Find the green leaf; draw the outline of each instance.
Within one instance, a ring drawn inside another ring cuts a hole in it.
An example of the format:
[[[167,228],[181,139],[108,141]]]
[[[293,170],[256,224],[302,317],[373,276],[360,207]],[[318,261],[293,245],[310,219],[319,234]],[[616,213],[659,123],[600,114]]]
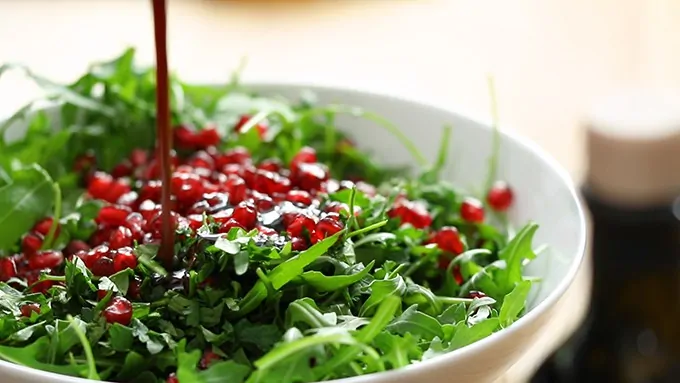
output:
[[[126,355],[122,366],[116,376],[116,380],[121,381],[129,381],[131,380],[140,374],[140,371],[144,371],[148,366],[148,361],[140,354],[134,351],[129,351]]]
[[[372,269],[375,263],[373,260],[366,267],[357,272],[355,267],[347,271],[355,274],[343,275],[339,275],[327,276],[320,272],[316,271],[311,271],[305,272],[301,275],[301,279],[306,283],[318,291],[323,292],[335,291],[349,286],[365,278]]]
[[[526,302],[532,283],[529,281],[523,281],[518,283],[512,291],[504,298],[499,315],[499,319],[501,327],[506,327],[512,324],[518,317],[525,306]]]
[[[6,361],[32,368],[45,371],[58,373],[60,374],[80,377],[87,375],[88,366],[82,365],[59,365],[51,363],[46,363],[41,360],[45,352],[50,346],[50,341],[48,337],[42,337],[29,345],[21,347],[16,347],[0,346],[0,358]]]
[[[305,297],[290,303],[286,312],[286,327],[289,328],[293,327],[299,323],[303,323],[312,328],[316,328],[331,327],[337,325],[337,315],[334,313],[322,313],[312,298]]]
[[[240,342],[251,344],[263,351],[268,351],[277,342],[281,339],[282,333],[278,326],[271,324],[255,324],[251,323],[246,320],[242,320],[235,325],[234,329],[237,340]]]
[[[224,382],[235,383],[242,383],[250,373],[251,369],[247,366],[231,360],[218,362],[213,364],[207,369],[198,373],[199,381],[205,383],[220,383]]]
[[[496,283],[503,288],[506,293],[511,291],[517,283],[522,282],[522,264],[525,259],[534,259],[536,256],[532,247],[533,237],[539,226],[535,223],[531,222],[522,228],[508,244],[508,245],[499,252],[499,259],[504,260],[506,264],[505,272],[498,273]]]
[[[422,339],[430,341],[435,337],[443,338],[444,334],[441,328],[441,324],[434,318],[417,310],[417,305],[412,305],[403,312],[399,317],[394,319],[387,327],[387,330],[398,334],[403,335],[410,333]]]
[[[466,319],[466,311],[465,304],[461,303],[460,304],[452,305],[445,309],[437,318],[442,325],[447,324],[455,324]]]
[[[498,318],[490,318],[469,327],[465,322],[459,322],[455,327],[455,331],[453,337],[447,350],[447,352],[466,346],[482,339],[488,336],[498,328],[499,324]]]
[[[12,183],[0,188],[0,231],[2,235],[0,239],[0,249],[8,249],[17,242],[24,233],[30,230],[37,220],[49,215],[53,205],[55,196],[52,179],[45,170],[36,165],[12,172]]]
[[[370,284],[371,294],[362,306],[359,312],[359,316],[368,316],[379,306],[384,299],[390,296],[394,296],[401,297],[406,291],[406,284],[400,274],[395,277],[389,279],[375,280]]]
[[[122,352],[126,352],[130,350],[133,344],[134,339],[133,335],[133,331],[131,328],[121,325],[115,322],[109,329],[109,342],[112,348],[116,351]]]

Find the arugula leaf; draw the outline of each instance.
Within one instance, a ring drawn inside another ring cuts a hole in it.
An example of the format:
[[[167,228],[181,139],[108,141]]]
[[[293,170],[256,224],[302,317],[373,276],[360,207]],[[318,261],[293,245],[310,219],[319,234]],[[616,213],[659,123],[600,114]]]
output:
[[[302,273],[300,277],[305,283],[311,286],[318,291],[323,292],[335,291],[349,286],[363,279],[369,274],[375,263],[376,262],[372,261],[360,271],[347,275],[338,275],[328,276],[316,271],[310,271]],[[354,269],[347,271],[355,271]]]
[[[508,244],[508,245],[499,252],[499,259],[506,261],[505,272],[498,273],[495,279],[496,284],[500,286],[504,291],[509,292],[514,288],[516,284],[522,281],[522,264],[525,259],[534,259],[536,256],[533,250],[532,245],[533,237],[539,226],[535,223],[531,222],[522,228]]]
[[[52,179],[46,171],[37,165],[31,166],[11,172],[12,182],[0,188],[0,230],[3,234],[0,238],[0,249],[7,248],[11,246],[41,218],[49,215],[54,202],[55,194]]]
[[[45,352],[49,348],[50,340],[46,337],[42,337],[29,345],[21,347],[16,347],[0,346],[0,358],[6,361],[40,370],[78,377],[83,377],[87,376],[88,366],[84,365],[59,365],[52,363],[46,363],[41,360]]]
[[[413,305],[408,308],[397,318],[387,326],[387,330],[402,335],[410,333],[422,339],[429,341],[436,337],[443,337],[444,335],[439,322],[434,318],[417,310],[417,305]]]
[[[452,339],[446,351],[449,352],[458,349],[482,339],[488,336],[498,328],[499,324],[498,318],[490,318],[469,327],[465,322],[459,322],[455,327],[455,331]]]
[[[499,315],[499,319],[501,327],[506,327],[516,320],[522,310],[525,306],[528,295],[532,285],[531,281],[523,281],[518,283],[512,291],[504,298]]]

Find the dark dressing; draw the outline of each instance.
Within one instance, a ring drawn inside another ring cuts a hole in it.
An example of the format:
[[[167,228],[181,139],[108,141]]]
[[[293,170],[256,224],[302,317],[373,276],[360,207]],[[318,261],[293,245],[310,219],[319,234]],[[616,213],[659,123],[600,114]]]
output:
[[[167,267],[171,267],[173,260],[174,238],[174,230],[171,213],[171,161],[172,137],[170,123],[167,52],[167,46],[166,7],[165,0],[152,0],[154,25],[156,64],[157,68],[156,75],[157,131],[157,154],[160,158],[162,189],[162,211],[161,215],[162,227],[161,243],[158,256]]]

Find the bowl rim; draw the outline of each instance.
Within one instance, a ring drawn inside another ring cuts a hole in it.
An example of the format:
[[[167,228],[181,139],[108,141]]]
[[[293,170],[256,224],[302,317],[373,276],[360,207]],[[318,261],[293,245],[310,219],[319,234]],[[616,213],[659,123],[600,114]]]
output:
[[[414,375],[424,368],[437,368],[448,364],[465,353],[472,353],[480,351],[502,337],[510,336],[537,319],[557,303],[573,282],[584,260],[587,247],[587,226],[584,206],[572,178],[560,163],[535,142],[511,129],[507,124],[500,123],[498,128],[504,140],[511,140],[533,153],[548,165],[566,187],[577,208],[579,230],[578,237],[577,253],[564,278],[548,296],[510,326],[462,348],[396,369],[327,381],[334,383],[366,383],[377,379],[386,382],[398,376]],[[249,79],[239,84],[248,90],[264,90],[287,89],[301,91],[309,90],[314,93],[327,92],[335,92],[360,95],[407,103],[425,110],[449,113],[470,121],[482,129],[492,132],[492,119],[487,116],[481,116],[446,105],[436,100],[425,100],[421,97],[410,97],[364,87],[357,87],[335,84],[331,81],[313,81]],[[82,383],[96,382],[86,378],[76,377],[45,371],[13,363],[0,359],[0,372],[10,370],[28,375],[35,379],[43,378],[50,382],[65,383],[69,382]],[[215,83],[198,83],[193,85],[221,86]]]

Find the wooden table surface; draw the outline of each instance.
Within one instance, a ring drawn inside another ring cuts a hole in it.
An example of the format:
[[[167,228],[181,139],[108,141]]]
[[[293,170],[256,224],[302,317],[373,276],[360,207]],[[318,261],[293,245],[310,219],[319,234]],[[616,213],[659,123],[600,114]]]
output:
[[[343,85],[391,92],[425,100],[436,100],[477,115],[488,115],[488,99],[485,76],[491,72],[496,81],[502,123],[538,142],[570,171],[577,182],[583,175],[581,116],[593,100],[618,87],[634,84],[680,84],[680,35],[676,21],[680,20],[680,2],[672,0],[551,0],[327,1],[266,1],[170,0],[169,11],[170,67],[189,81],[225,81],[244,55],[248,58],[244,79],[285,79]],[[128,46],[137,46],[140,58],[150,64],[153,54],[150,5],[144,0],[33,0],[0,2],[0,62],[22,62],[52,79],[70,81],[83,72],[89,61],[111,58]],[[544,337],[505,377],[502,382],[524,382],[544,356],[580,322],[588,300],[590,261],[585,264],[574,286],[560,302],[554,324]],[[7,114],[38,94],[23,78],[10,74],[0,79],[0,116]]]

